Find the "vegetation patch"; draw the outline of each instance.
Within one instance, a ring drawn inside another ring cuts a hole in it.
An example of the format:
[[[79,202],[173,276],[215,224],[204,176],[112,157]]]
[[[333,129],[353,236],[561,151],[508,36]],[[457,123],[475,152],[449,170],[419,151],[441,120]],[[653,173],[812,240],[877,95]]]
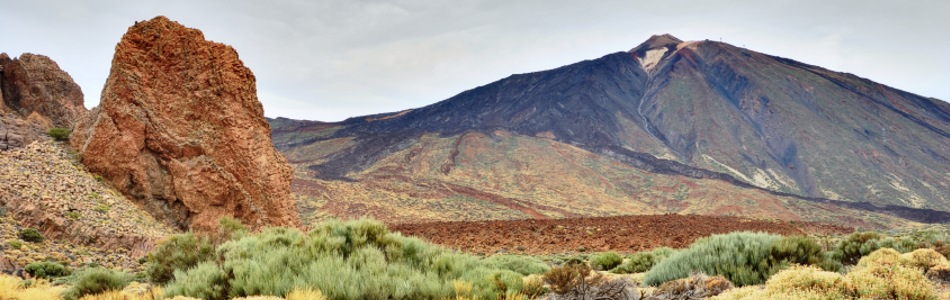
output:
[[[263,295],[286,297],[302,289],[319,290],[321,295],[329,299],[442,299],[456,295],[455,287],[460,282],[471,286],[470,294],[480,299],[493,299],[522,294],[525,290],[524,275],[541,273],[547,270],[546,266],[535,258],[506,255],[482,259],[431,245],[416,239],[389,232],[382,223],[367,220],[349,222],[329,221],[316,226],[308,232],[285,228],[270,228],[256,234],[242,235],[218,245],[212,260],[199,256],[177,259],[182,267],[174,267],[173,278],[165,288],[166,297],[185,296],[206,299],[222,299]],[[162,262],[160,253],[172,253],[174,248],[203,249],[201,240],[188,236],[182,236],[169,241],[176,241],[174,246],[164,244],[151,255],[149,269]],[[164,270],[158,274],[168,274]]]

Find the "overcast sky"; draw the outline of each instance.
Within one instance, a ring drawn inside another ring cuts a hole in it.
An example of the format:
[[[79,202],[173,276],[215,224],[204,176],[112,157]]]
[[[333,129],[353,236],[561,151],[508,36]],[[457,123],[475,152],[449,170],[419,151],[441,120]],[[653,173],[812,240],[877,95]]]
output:
[[[77,81],[84,91],[86,107],[96,106],[107,75],[116,43],[134,22],[164,15],[186,26],[202,30],[208,39],[232,45],[257,78],[259,96],[267,116],[328,121],[338,121],[348,117],[401,110],[427,105],[513,74],[549,69],[635,47],[653,34],[669,33],[684,40],[712,39],[857,75],[928,97],[950,100],[950,1],[840,1],[764,0],[742,1],[558,1],[552,0],[402,1],[319,0],[313,1],[17,1],[0,0],[0,50],[14,56],[27,52],[48,55]]]

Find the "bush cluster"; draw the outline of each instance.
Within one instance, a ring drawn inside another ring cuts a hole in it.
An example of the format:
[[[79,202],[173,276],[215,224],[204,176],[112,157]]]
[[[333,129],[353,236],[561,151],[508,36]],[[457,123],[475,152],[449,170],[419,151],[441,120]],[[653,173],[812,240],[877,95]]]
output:
[[[77,277],[69,289],[62,294],[63,300],[76,300],[81,298],[86,295],[93,295],[111,291],[116,291],[121,290],[131,282],[131,276],[123,272],[100,268],[89,268],[81,271],[77,273]]]
[[[47,133],[52,138],[57,141],[67,141],[71,132],[68,128],[55,128],[55,127],[48,130]]]
[[[656,264],[664,260],[677,251],[667,247],[661,247],[651,251],[635,253],[627,258],[622,264],[611,270],[611,272],[621,274],[626,274],[647,272]]]
[[[174,267],[173,278],[165,288],[166,297],[185,296],[207,299],[223,299],[262,295],[283,297],[301,289],[319,290],[326,299],[443,299],[454,295],[454,283],[471,284],[471,295],[480,299],[492,299],[522,294],[525,290],[524,275],[543,273],[549,268],[535,258],[504,255],[482,259],[431,245],[416,239],[389,232],[382,223],[366,220],[349,222],[329,221],[315,226],[308,232],[285,228],[270,228],[256,234],[239,234],[218,246],[211,256],[184,257],[163,261],[158,253],[170,253],[176,248],[201,249],[201,242],[190,237],[175,246],[162,245],[150,257],[149,270],[155,263],[174,264],[184,267]]]
[[[49,279],[66,276],[70,275],[71,273],[65,266],[56,262],[45,261],[41,262],[36,262],[28,264],[23,270],[28,273],[33,277],[38,278]]]
[[[591,255],[589,259],[589,264],[594,270],[599,271],[609,270],[613,269],[619,265],[623,262],[623,257],[615,252],[599,252]]]
[[[42,242],[44,239],[43,235],[36,229],[32,228],[22,228],[18,233],[18,237],[22,240],[29,242],[38,243]]]
[[[712,299],[922,299],[936,299],[936,292],[933,285],[920,270],[907,265],[907,261],[902,261],[898,252],[890,248],[884,248],[873,252],[860,260],[855,268],[846,275],[822,270],[813,266],[805,266],[795,265],[774,275],[767,281],[764,289],[753,288],[747,289],[737,289],[726,292]]]
[[[147,256],[146,261],[147,267],[146,274],[151,282],[157,284],[165,284],[173,279],[175,270],[186,270],[198,265],[199,263],[207,261],[213,258],[214,253],[214,249],[207,238],[197,236],[192,232],[174,235],[161,242],[154,251]]]
[[[677,253],[657,264],[645,275],[644,282],[650,285],[657,285],[674,279],[685,278],[696,272],[714,275],[722,275],[735,284],[740,286],[760,284],[766,281],[770,276],[792,264],[816,265],[836,272],[841,266],[830,259],[828,255],[814,239],[803,237],[785,237],[764,233],[738,232],[722,235],[716,235],[698,240],[687,249]]]

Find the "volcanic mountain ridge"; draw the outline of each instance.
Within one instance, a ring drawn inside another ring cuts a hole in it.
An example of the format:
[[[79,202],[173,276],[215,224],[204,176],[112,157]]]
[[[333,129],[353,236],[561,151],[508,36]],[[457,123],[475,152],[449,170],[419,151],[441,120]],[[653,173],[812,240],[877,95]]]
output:
[[[950,222],[950,104],[891,88],[859,77],[708,40],[685,42],[669,35],[656,36],[632,49],[546,71],[514,75],[425,107],[400,112],[353,118],[336,123],[272,119],[274,143],[296,166],[295,194],[313,205],[302,209],[336,215],[372,215],[379,218],[476,219],[653,213],[766,214],[760,207],[767,202],[786,209],[804,201],[809,208],[791,209],[790,218],[806,216],[812,205],[829,205],[847,210],[885,212],[919,221]],[[473,208],[481,214],[464,215]]]

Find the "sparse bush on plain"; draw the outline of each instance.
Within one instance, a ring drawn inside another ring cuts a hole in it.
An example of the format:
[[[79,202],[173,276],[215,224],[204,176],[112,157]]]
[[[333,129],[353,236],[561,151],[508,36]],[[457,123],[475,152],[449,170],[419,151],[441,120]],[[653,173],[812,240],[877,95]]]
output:
[[[610,272],[621,274],[626,274],[647,272],[656,264],[664,260],[677,251],[667,247],[662,247],[646,252],[639,252],[632,255],[620,265],[610,271]]]
[[[533,257],[521,255],[495,255],[484,259],[483,262],[491,267],[513,271],[525,276],[533,274],[542,274],[546,272],[550,269],[543,261]]]
[[[594,270],[599,271],[609,270],[613,269],[619,265],[623,262],[623,257],[617,253],[612,251],[610,252],[603,252],[592,254],[589,259],[589,263]]]
[[[28,273],[32,276],[36,278],[50,279],[60,277],[67,276],[72,273],[63,265],[56,262],[44,261],[42,262],[36,262],[28,264],[23,270]]]
[[[739,286],[764,283],[773,269],[768,263],[772,244],[780,240],[781,236],[765,233],[737,232],[723,235],[715,235],[698,240],[691,245],[688,249],[678,252],[652,268],[646,275],[644,282],[649,285],[656,285],[673,280],[688,277],[693,273],[700,272],[713,275],[722,275],[730,281]]]
[[[554,297],[551,299],[634,299],[635,295],[639,296],[636,286],[626,278],[610,279],[597,272],[593,272],[588,265],[581,263],[574,263],[552,268],[544,276],[544,280],[550,287]]]
[[[433,246],[416,239],[389,232],[382,223],[368,219],[348,222],[330,221],[315,225],[308,233],[288,228],[270,228],[256,234],[243,234],[218,246],[213,260],[205,260],[198,265],[174,272],[174,277],[165,290],[167,296],[185,296],[212,299],[267,295],[281,297],[289,296],[292,292],[307,288],[317,290],[328,299],[442,299],[453,296],[453,282],[465,282],[471,285],[471,295],[483,299],[510,298],[523,295],[524,285],[523,274],[542,273],[547,267],[537,259],[505,255],[483,259]]]
[[[24,228],[18,231],[18,236],[21,240],[34,243],[41,243],[44,239],[43,235],[36,229],[32,228]]]
[[[83,270],[77,273],[77,277],[69,289],[62,294],[64,300],[74,300],[79,299],[86,295],[94,295],[109,291],[114,291],[121,290],[130,283],[130,275],[123,272],[100,268],[93,268]]]
[[[172,235],[160,243],[154,251],[147,256],[146,261],[147,268],[146,273],[152,283],[159,284],[164,284],[173,279],[175,270],[186,270],[212,258],[214,253],[214,249],[208,239],[195,235],[194,233],[188,232],[188,233]]]

